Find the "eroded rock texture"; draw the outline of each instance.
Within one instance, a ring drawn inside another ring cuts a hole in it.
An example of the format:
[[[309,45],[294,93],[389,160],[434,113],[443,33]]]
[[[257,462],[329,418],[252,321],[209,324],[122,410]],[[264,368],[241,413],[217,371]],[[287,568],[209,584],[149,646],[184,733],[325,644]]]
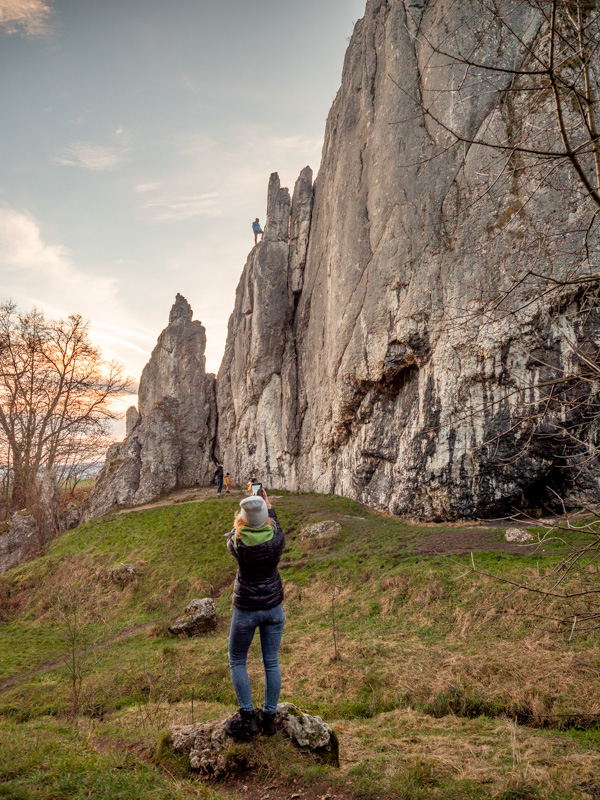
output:
[[[175,725],[171,727],[171,743],[176,752],[188,755],[191,768],[207,778],[219,780],[229,775],[255,770],[259,765],[259,749],[249,747],[247,752],[240,750],[239,743],[226,732],[228,718],[210,722],[185,725]],[[290,703],[280,703],[277,707],[274,723],[277,729],[302,751],[311,754],[317,761],[339,767],[339,744],[337,734],[321,717],[309,715]]]
[[[116,506],[140,505],[167,491],[210,483],[214,470],[212,455],[216,426],[215,375],[205,373],[206,332],[200,322],[192,320],[193,312],[185,298],[178,294],[170,313],[169,324],[162,332],[141,377],[139,391],[139,411],[131,407],[127,413],[127,435],[125,440],[110,447],[102,470],[88,499],[84,517],[88,519],[106,513]]]
[[[564,247],[552,238],[553,231],[585,229],[588,221],[578,217],[581,197],[572,174],[565,170],[537,191],[514,156],[470,143],[485,134],[492,141],[522,138],[523,128],[548,131],[553,111],[548,99],[519,90],[519,80],[501,72],[481,76],[435,50],[437,45],[483,61],[527,69],[529,48],[540,34],[543,18],[535,4],[498,2],[493,7],[511,26],[492,24],[477,0],[368,0],[364,18],[357,23],[345,60],[342,83],[328,118],[321,167],[313,188],[309,171],[302,172],[291,202],[275,174],[270,179],[265,240],[252,250],[238,287],[224,359],[218,378],[218,450],[229,471],[240,481],[253,474],[272,487],[339,493],[397,513],[436,518],[492,514],[540,500],[548,484],[565,494],[564,441],[556,434],[550,405],[546,423],[523,424],[521,418],[540,403],[547,380],[577,372],[572,346],[597,331],[597,314],[576,315],[582,298],[571,288],[554,294],[550,302],[533,282],[519,282],[525,271],[538,268],[551,275],[564,275],[582,242],[576,232]],[[598,491],[593,465],[588,462],[577,479],[587,490]],[[458,130],[470,142],[455,146],[449,130]],[[594,439],[594,421],[589,420],[583,436]]]

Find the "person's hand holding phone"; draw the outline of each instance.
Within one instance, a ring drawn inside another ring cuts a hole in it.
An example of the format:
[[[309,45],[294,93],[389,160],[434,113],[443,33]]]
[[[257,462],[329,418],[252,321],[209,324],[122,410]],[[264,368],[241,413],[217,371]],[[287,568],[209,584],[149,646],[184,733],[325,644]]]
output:
[[[262,492],[263,499],[264,499],[268,509],[271,509],[271,505],[266,492],[263,487]]]

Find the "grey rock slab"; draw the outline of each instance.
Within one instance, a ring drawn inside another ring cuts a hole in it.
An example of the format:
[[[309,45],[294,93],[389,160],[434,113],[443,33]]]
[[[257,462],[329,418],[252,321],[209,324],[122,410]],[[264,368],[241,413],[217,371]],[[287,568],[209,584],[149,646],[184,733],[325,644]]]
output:
[[[36,556],[41,552],[44,544],[44,538],[33,515],[24,510],[14,513],[9,523],[7,532],[0,534],[0,573],[27,560]]]
[[[179,618],[169,627],[169,631],[174,634],[192,636],[214,629],[217,623],[215,601],[211,598],[203,598],[201,599],[193,599],[186,608],[183,616]]]
[[[64,511],[60,515],[60,531],[67,531],[73,529],[78,526],[81,520],[81,507],[74,503],[69,503]]]

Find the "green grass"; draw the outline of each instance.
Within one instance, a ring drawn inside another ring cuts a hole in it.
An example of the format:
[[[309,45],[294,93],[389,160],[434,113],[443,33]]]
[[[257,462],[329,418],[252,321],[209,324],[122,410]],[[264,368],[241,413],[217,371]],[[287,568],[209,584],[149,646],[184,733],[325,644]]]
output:
[[[271,773],[283,770],[307,785],[323,781],[360,797],[436,798],[533,796],[541,798],[586,797],[584,786],[594,786],[586,763],[600,767],[600,758],[586,755],[599,749],[594,713],[600,714],[600,658],[597,638],[573,641],[537,630],[520,595],[507,597],[505,586],[469,571],[471,555],[425,556],[418,552],[425,536],[454,528],[419,526],[368,511],[357,503],[334,496],[284,494],[275,504],[288,540],[280,569],[286,588],[286,628],[282,649],[283,697],[339,726],[343,767],[340,773],[280,754],[277,743],[263,753]],[[5,605],[0,611],[0,798],[152,797],[183,798],[198,781],[167,751],[156,761],[156,745],[171,721],[191,722],[193,695],[195,719],[221,717],[236,708],[226,658],[234,565],[221,534],[229,530],[238,502],[224,498],[129,513],[88,523],[56,539],[47,555],[10,571],[0,578]],[[552,567],[573,538],[566,542],[546,542],[544,550],[528,556],[488,551],[473,554],[478,570],[517,580]],[[193,596],[216,598],[218,621],[217,630],[197,639],[177,639],[166,630]],[[330,546],[309,545],[296,536],[305,524],[334,518],[343,528]],[[120,561],[134,566],[138,579],[124,588],[111,583],[107,571]],[[257,704],[263,687],[258,642],[253,643],[249,664]],[[80,684],[74,723],[73,671],[67,657],[79,658]],[[507,730],[507,719],[518,722],[516,734]],[[515,754],[515,736],[523,741],[518,760]],[[550,787],[543,773],[555,775]]]

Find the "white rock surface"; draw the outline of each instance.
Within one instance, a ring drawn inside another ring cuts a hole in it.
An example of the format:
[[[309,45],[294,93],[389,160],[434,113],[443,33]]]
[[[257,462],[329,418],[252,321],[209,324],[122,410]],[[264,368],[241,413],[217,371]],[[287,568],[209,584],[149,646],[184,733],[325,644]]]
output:
[[[300,539],[312,540],[328,539],[335,538],[341,530],[341,525],[335,521],[329,520],[325,520],[305,527],[300,531],[299,536]]]
[[[518,528],[508,528],[505,533],[505,540],[509,542],[522,543],[530,542],[534,540],[534,536],[526,530]]]

